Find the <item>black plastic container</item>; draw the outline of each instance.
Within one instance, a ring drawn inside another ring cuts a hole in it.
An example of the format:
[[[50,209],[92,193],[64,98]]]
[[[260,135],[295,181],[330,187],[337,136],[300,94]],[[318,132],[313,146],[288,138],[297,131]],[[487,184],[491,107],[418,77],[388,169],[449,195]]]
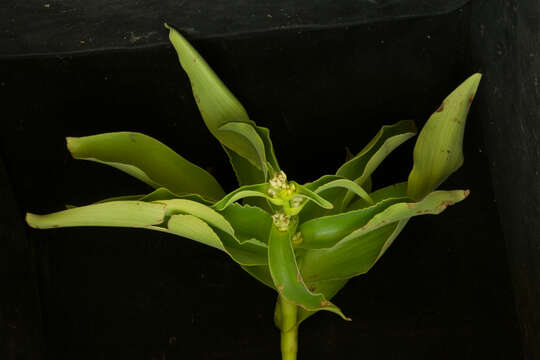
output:
[[[123,1],[90,5],[81,2],[28,5],[6,4],[8,31],[0,39],[0,92],[3,109],[0,135],[2,220],[1,235],[6,245],[0,256],[3,281],[7,287],[0,320],[0,344],[8,359],[254,359],[279,359],[279,333],[272,323],[275,294],[250,277],[224,255],[191,241],[142,230],[82,228],[36,231],[24,225],[24,211],[44,213],[117,195],[148,192],[147,186],[107,166],[71,159],[65,147],[64,136],[80,136],[110,131],[135,130],[156,137],[193,162],[211,171],[229,191],[235,187],[234,175],[221,148],[205,128],[193,100],[189,84],[161,25],[165,20],[180,28],[244,105],[253,119],[270,130],[280,164],[291,178],[303,183],[335,171],[345,158],[345,145],[355,153],[385,124],[413,118],[420,128],[445,96],[473,72],[485,73],[466,128],[465,165],[442,188],[469,188],[472,196],[439,216],[414,218],[376,267],[365,276],[354,279],[333,299],[354,321],[348,324],[332,314],[321,312],[300,326],[299,358],[454,359],[535,359],[539,352],[539,271],[540,159],[537,79],[539,6],[536,2],[471,1],[365,1],[345,1],[339,6],[327,1],[284,1],[263,5],[245,1],[169,2],[145,1],[136,6]],[[411,167],[414,140],[395,152],[374,175],[375,187],[405,180]]]

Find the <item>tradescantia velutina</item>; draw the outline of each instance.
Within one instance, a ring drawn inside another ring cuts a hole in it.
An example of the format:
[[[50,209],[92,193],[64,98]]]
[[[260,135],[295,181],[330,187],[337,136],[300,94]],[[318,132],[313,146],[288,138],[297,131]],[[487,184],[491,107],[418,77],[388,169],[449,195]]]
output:
[[[450,94],[426,123],[418,137],[414,151],[414,165],[407,181],[372,191],[371,175],[390,152],[417,133],[413,121],[401,121],[389,126],[384,126],[362,150],[339,167],[335,174],[325,175],[310,183],[302,184],[289,180],[276,159],[268,129],[255,125],[244,108],[187,40],[173,28],[166,25],[182,66],[190,80],[195,100],[206,126],[227,153],[241,187],[226,195],[217,180],[209,173],[185,159],[157,140],[137,132],[116,132],[77,138],[67,138],[67,146],[73,157],[107,164],[131,175],[156,189],[146,195],[122,196],[45,215],[27,214],[26,220],[31,227],[41,229],[80,226],[134,227],[159,231],[191,239],[225,252],[253,277],[276,291],[275,323],[281,332],[281,347],[283,359],[296,359],[298,327],[306,318],[320,310],[332,311],[344,319],[350,320],[331,300],[350,278],[366,273],[386,251],[410,219],[416,216],[439,213],[468,196],[469,190],[440,191],[435,189],[463,163],[462,145],[466,118],[481,78],[481,74],[474,74]]]

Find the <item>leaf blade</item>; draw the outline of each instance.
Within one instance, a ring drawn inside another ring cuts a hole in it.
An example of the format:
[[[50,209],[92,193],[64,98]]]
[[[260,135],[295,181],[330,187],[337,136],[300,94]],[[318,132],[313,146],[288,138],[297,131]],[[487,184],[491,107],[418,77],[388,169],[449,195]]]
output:
[[[335,280],[353,277],[367,272],[387,249],[401,231],[410,217],[429,214],[439,214],[449,206],[465,199],[468,195],[468,191],[456,190],[452,191],[437,191],[430,194],[421,201],[417,202],[399,202],[389,207],[376,215],[366,224],[355,230],[339,241],[331,248],[308,250],[304,257],[303,272],[307,281]]]
[[[313,311],[318,310],[325,310],[336,313],[344,319],[349,320],[336,306],[324,298],[323,294],[313,294],[306,288],[296,262],[294,251],[292,247],[290,239],[291,235],[290,231],[280,231],[273,225],[268,243],[268,262],[271,276],[278,291],[283,298],[307,310]]]
[[[443,101],[438,110],[431,115],[419,134],[413,153],[414,164],[408,179],[408,194],[412,199],[419,200],[436,188],[443,182],[455,171],[460,168],[463,162],[463,150],[462,150],[465,125],[469,109],[476,93],[482,76],[478,73],[471,76],[460,85],[447,97]]]
[[[165,187],[178,194],[189,193],[196,193],[208,198],[216,200],[224,195],[223,189],[214,177],[206,171],[190,162],[156,139],[140,133],[132,132],[115,132],[88,136],[79,138],[71,137],[66,138],[68,148],[75,159],[82,159],[102,163],[116,168],[142,181],[155,188]]]
[[[130,227],[143,227],[151,225],[159,224],[164,221],[165,213],[165,206],[158,204],[154,204],[136,201],[114,201],[106,203],[90,205],[72,208],[65,210],[44,215],[38,215],[27,212],[26,221],[31,227],[41,229],[64,227],[93,226]]]

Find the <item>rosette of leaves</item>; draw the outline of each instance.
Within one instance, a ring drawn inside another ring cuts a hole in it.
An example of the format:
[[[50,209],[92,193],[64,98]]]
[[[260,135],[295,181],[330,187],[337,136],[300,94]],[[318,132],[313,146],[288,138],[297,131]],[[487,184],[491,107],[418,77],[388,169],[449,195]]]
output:
[[[30,226],[41,229],[80,226],[103,226],[139,228],[164,232],[193,240],[225,252],[247,272],[262,283],[276,291],[275,323],[281,332],[282,359],[295,359],[297,351],[297,333],[300,323],[317,311],[327,310],[349,320],[331,300],[350,278],[366,273],[386,251],[412,217],[421,215],[439,214],[449,206],[467,198],[468,190],[441,191],[436,189],[448,176],[460,167],[463,161],[462,144],[466,117],[481,77],[480,73],[471,76],[447,97],[429,119],[419,134],[414,151],[414,165],[407,181],[372,191],[371,175],[388,154],[417,133],[413,121],[402,121],[382,128],[362,150],[339,167],[336,172],[302,185],[288,179],[276,160],[268,129],[255,125],[244,108],[186,39],[173,28],[166,25],[170,32],[170,39],[190,80],[195,100],[206,126],[223,147],[237,176],[239,188],[227,195],[212,175],[179,155],[156,139],[134,132],[116,132],[77,138],[67,138],[67,146],[74,158],[99,162],[114,167],[139,179],[155,189],[148,194],[105,199],[96,203],[44,215],[27,214],[26,220]]]

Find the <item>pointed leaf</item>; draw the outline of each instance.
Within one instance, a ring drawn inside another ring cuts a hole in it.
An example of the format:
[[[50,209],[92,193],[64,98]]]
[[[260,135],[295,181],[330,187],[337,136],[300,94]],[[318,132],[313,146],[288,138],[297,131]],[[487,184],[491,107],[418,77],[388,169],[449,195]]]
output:
[[[369,203],[373,203],[373,201],[366,191],[362,187],[356,183],[348,179],[339,179],[327,183],[319,187],[315,191],[315,193],[320,193],[326,190],[334,188],[345,188],[350,192],[358,196]]]
[[[264,151],[261,155],[259,146],[262,142],[261,138],[253,128],[256,124],[250,120],[245,109],[218,77],[202,57],[189,43],[184,37],[173,28],[166,24],[166,28],[170,30],[169,37],[178,55],[180,63],[190,80],[195,100],[205,123],[210,132],[225,146],[239,155],[245,158],[254,166],[264,171],[266,164]],[[222,131],[224,125],[231,122],[247,124],[241,131]],[[253,130],[247,130],[250,126]]]
[[[214,209],[221,211],[225,209],[230,205],[235,202],[241,199],[249,197],[260,197],[265,198],[269,200],[273,200],[271,196],[268,195],[268,191],[269,187],[268,183],[259,184],[249,185],[243,186],[232,192],[228,194],[215,204],[213,206]]]
[[[304,222],[311,219],[339,213],[342,210],[338,207],[334,206],[333,209],[328,209],[322,208],[314,203],[308,202],[299,214],[300,223]],[[345,188],[331,188],[324,191],[324,198],[334,205],[340,205],[347,191]],[[325,175],[320,178],[310,183],[303,184],[305,187],[315,192],[319,188],[324,185],[333,181],[342,179],[344,178],[334,175]]]
[[[370,196],[375,204],[376,203],[391,198],[407,198],[407,182],[403,182],[388,186],[384,188],[376,190],[376,191],[371,193]],[[347,207],[347,211],[350,211],[367,207],[371,206],[372,204],[360,198],[358,198],[354,201]]]
[[[160,224],[164,221],[165,213],[165,206],[161,204],[148,203],[137,201],[114,201],[106,203],[77,207],[45,215],[39,215],[27,213],[26,220],[29,225],[34,228],[42,229],[64,227],[89,226],[133,227],[143,227]]]
[[[413,199],[418,200],[435,189],[463,164],[463,153],[462,148],[465,125],[468,112],[475,95],[481,79],[481,74],[474,74],[465,81],[444,100],[439,108],[429,119],[421,131],[414,149],[414,164],[408,180],[408,194]]]
[[[336,280],[322,281],[306,283],[307,288],[312,292],[322,293],[326,299],[330,300],[345,286],[349,279],[340,279]],[[313,315],[318,311],[309,311],[299,307],[298,313],[297,324],[299,324],[312,315]]]
[[[302,266],[302,272],[307,283],[312,282],[332,280],[347,279],[367,272],[375,262],[382,248],[386,242],[391,241],[398,235],[401,230],[396,227],[398,223],[394,223],[365,234],[360,238],[356,238],[355,241],[339,242],[331,248],[323,249],[315,249],[307,251]]]
[[[416,127],[413,121],[406,120],[389,126],[383,126],[377,134],[364,149],[359,152],[355,157],[341,166],[336,173],[336,175],[350,179],[361,185],[367,182],[371,175],[385,158],[396,148],[404,142],[416,134]],[[353,195],[350,191],[345,197],[343,204],[344,209],[352,199]]]
[[[333,215],[312,219],[300,225],[299,230],[302,236],[302,241],[297,247],[309,249],[330,248],[340,241],[349,234],[368,223],[374,216],[394,204],[406,201],[406,198],[390,198],[377,203],[369,207]]]
[[[348,320],[338,308],[330,302],[321,294],[312,293],[306,288],[296,262],[295,255],[291,242],[291,231],[280,231],[274,226],[272,226],[268,246],[268,261],[271,275],[274,283],[280,295],[289,301],[307,310],[325,310],[333,312]]]
[[[197,194],[190,194],[178,195],[173,193],[169,190],[165,188],[161,187],[150,193],[145,195],[130,195],[108,198],[101,200],[95,203],[102,203],[114,201],[127,200],[133,200],[149,202],[157,201],[161,200],[180,199],[185,199],[199,202],[207,205],[211,205],[214,203],[203,198]]]
[[[187,215],[177,214],[171,216],[168,221],[166,228],[160,227],[150,227],[154,230],[164,231],[186,238],[193,240],[218,249],[224,251],[226,251],[220,239],[211,227],[204,221],[192,215]]]
[[[422,200],[418,202],[398,203],[391,206],[376,215],[364,226],[350,235],[354,237],[370,231],[372,231],[387,224],[420,215],[432,214],[436,215],[444,211],[447,207],[463,200],[469,195],[469,190],[456,190],[452,191],[436,191],[429,194]]]
[[[449,206],[466,198],[469,191],[456,190],[454,191],[437,191],[430,194],[421,201],[415,203],[401,202],[393,205],[376,215],[367,223],[345,237],[330,248],[324,249],[315,249],[306,252],[303,263],[303,271],[306,281],[317,281],[349,278],[367,272],[386,250],[404,227],[408,219],[415,216],[430,214],[439,214]]]
[[[248,123],[230,121],[222,125],[217,128],[218,139],[226,146],[227,143],[234,143],[235,147],[232,150],[242,157],[246,159],[254,166],[264,174],[267,174],[266,163],[266,158],[264,144],[262,140],[256,131],[253,125]],[[253,153],[256,158],[256,162],[252,161]]]
[[[67,145],[74,158],[94,161],[112,166],[137,178],[155,188],[165,187],[178,194],[191,193],[196,193],[206,198],[216,200],[224,195],[222,188],[212,175],[188,161],[157,140],[143,134],[132,132],[115,132],[77,138],[67,137]]]
[[[167,215],[178,214],[178,213],[189,214],[197,217],[214,227],[229,235],[236,240],[236,238],[234,230],[230,223],[219,213],[210,207],[192,200],[180,199],[173,199],[169,200],[162,200],[158,202],[161,204],[165,204],[166,206],[165,210]]]
[[[319,206],[326,209],[331,209],[333,208],[333,204],[324,198],[308,188],[293,181],[288,182],[295,185],[296,189],[297,195],[305,198],[312,201]]]
[[[199,218],[192,215],[175,214],[171,216],[166,226],[148,226],[147,228],[151,230],[161,231],[191,239],[226,252],[233,260],[243,266],[263,266],[267,265],[267,248],[265,244],[252,240],[243,244],[239,244],[232,236],[216,227],[212,227],[207,223]]]

